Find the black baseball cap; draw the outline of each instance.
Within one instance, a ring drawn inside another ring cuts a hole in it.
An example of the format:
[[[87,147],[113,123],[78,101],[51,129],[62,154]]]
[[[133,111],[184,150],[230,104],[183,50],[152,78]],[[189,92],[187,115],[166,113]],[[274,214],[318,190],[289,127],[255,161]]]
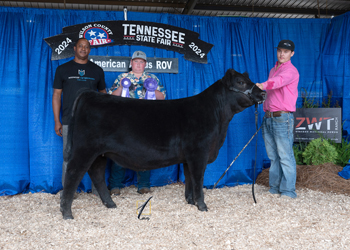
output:
[[[294,41],[288,40],[281,40],[278,45],[277,48],[281,48],[286,49],[293,51],[294,51],[295,47],[294,43],[292,42]]]

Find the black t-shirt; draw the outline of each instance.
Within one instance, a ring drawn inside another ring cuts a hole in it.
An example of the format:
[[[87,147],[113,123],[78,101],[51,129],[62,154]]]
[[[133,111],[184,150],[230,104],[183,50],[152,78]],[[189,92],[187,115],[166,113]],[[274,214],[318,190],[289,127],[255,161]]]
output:
[[[104,73],[101,67],[89,61],[85,64],[81,64],[77,63],[73,60],[59,66],[56,71],[54,81],[53,88],[58,89],[62,89],[63,94],[62,111],[62,124],[68,126],[71,115],[71,111],[75,100],[77,96],[78,91],[83,88],[88,88],[94,90],[102,90],[106,88]]]

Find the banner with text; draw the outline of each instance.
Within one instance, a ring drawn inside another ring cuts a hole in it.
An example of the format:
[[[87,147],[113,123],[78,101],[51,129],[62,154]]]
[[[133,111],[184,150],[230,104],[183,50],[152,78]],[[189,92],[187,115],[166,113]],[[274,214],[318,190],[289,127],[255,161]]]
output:
[[[109,56],[89,56],[89,60],[94,63],[101,67],[104,71],[117,72],[126,72],[130,71],[130,63],[131,57]],[[146,72],[159,73],[178,73],[178,58],[163,58],[147,57],[147,63],[145,69]]]
[[[330,139],[337,143],[341,143],[342,139],[342,131],[341,124],[342,120],[341,115],[341,108],[298,108],[294,114],[294,142],[308,142],[314,139],[321,137],[325,138]]]
[[[52,48],[52,55],[51,60],[58,60],[74,56],[74,43],[80,38],[86,38],[90,43],[92,47],[97,46],[130,45],[139,45],[164,49],[174,51],[183,54],[185,59],[191,61],[201,63],[207,63],[207,56],[213,45],[198,39],[199,35],[198,33],[185,29],[169,25],[159,23],[135,21],[101,21],[97,22],[86,23],[65,27],[64,26],[62,34],[43,39]]]

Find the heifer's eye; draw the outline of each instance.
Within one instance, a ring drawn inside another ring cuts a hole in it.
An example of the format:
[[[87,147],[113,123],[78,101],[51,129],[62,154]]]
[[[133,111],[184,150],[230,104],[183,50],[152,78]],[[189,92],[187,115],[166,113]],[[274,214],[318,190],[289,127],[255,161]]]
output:
[[[244,83],[245,82],[241,81],[237,83],[240,85],[244,85]]]

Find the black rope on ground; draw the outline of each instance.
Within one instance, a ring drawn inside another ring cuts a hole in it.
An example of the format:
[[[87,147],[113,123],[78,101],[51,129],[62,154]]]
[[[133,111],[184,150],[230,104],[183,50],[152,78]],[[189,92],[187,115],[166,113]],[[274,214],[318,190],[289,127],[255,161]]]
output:
[[[144,209],[149,201],[153,196],[149,197],[151,198],[147,198],[149,199],[143,204],[139,207],[136,209],[140,209],[141,207],[141,209],[138,215],[138,219],[142,220],[146,219],[150,219],[148,218],[144,218],[146,217],[140,218],[140,217]]]

